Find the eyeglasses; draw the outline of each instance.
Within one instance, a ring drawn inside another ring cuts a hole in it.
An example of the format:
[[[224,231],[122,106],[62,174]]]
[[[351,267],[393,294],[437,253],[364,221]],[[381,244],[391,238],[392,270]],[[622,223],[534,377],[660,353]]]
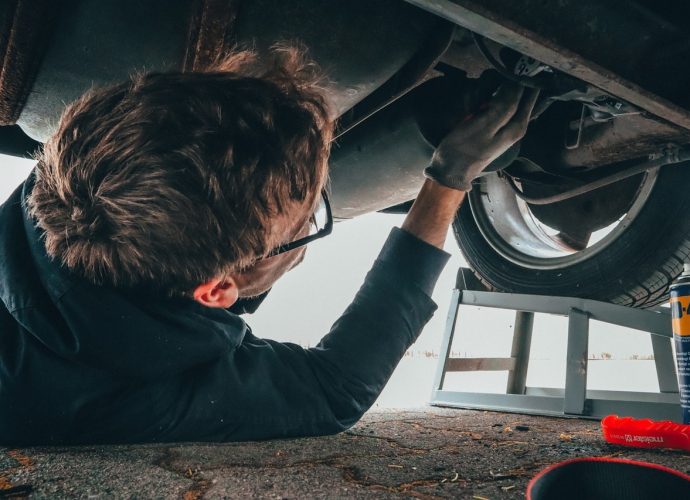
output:
[[[326,236],[332,232],[333,226],[333,218],[330,203],[326,191],[322,189],[319,203],[314,213],[310,219],[310,233],[306,236],[279,246],[269,253],[269,257],[290,251],[305,245],[313,241]]]

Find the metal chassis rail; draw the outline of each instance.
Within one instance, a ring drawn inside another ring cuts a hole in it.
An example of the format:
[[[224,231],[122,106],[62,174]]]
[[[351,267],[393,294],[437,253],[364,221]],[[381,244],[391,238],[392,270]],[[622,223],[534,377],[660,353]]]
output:
[[[537,0],[404,0],[410,3],[560,70],[627,101],[664,120],[686,129],[690,129],[690,111],[674,100],[685,92],[670,83],[679,81],[678,69],[671,71],[664,62],[664,51],[674,54],[689,41],[686,35],[665,21],[629,8],[622,12],[620,2],[593,0],[561,0],[553,5]],[[683,60],[688,54],[676,54],[677,60]],[[684,74],[680,81],[688,81]]]
[[[434,405],[569,417],[575,417],[599,419],[611,413],[642,418],[681,421],[678,387],[672,348],[672,337],[670,311],[660,308],[649,310],[635,309],[587,299],[500,293],[468,289],[474,281],[470,270],[461,268],[458,273],[457,287],[454,291],[449,312],[430,404]],[[587,372],[589,325],[590,319],[650,332],[660,392],[656,393],[587,390]],[[516,310],[516,317],[511,358],[450,358],[450,352],[454,337],[458,330],[458,314],[461,305],[466,305]],[[569,317],[566,363],[566,381],[564,389],[534,388],[525,386],[534,313],[545,313]],[[443,390],[446,373],[454,371],[503,371],[509,370],[507,393],[503,394]]]

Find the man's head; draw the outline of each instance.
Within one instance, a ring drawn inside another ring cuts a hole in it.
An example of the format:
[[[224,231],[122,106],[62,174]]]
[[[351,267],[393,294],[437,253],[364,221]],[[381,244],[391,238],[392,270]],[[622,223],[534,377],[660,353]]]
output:
[[[137,75],[122,84],[89,92],[65,110],[55,135],[48,140],[37,165],[35,186],[29,200],[30,212],[45,233],[46,251],[74,273],[93,283],[118,288],[144,288],[172,295],[188,295],[207,305],[226,307],[233,294],[252,295],[263,292],[249,282],[264,283],[266,289],[300,257],[300,250],[266,258],[270,250],[304,232],[327,175],[327,160],[332,129],[325,102],[314,79],[313,66],[304,63],[295,49],[277,50],[271,65],[259,65],[253,53],[237,52],[203,73],[176,73]],[[205,287],[211,283],[225,297],[218,303]]]

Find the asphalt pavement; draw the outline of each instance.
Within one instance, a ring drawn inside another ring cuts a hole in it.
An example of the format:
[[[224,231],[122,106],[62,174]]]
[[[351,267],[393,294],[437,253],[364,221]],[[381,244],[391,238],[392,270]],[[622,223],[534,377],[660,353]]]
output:
[[[0,448],[0,498],[180,498],[186,500],[205,498],[465,498],[477,500],[523,498],[528,480],[548,464],[580,456],[612,456],[658,463],[690,474],[690,455],[677,451],[628,449],[605,444],[596,421],[528,416],[493,412],[432,408],[414,410],[369,412],[363,420],[347,432],[333,436],[273,441],[213,444],[200,443],[112,446],[42,447],[19,449]]]

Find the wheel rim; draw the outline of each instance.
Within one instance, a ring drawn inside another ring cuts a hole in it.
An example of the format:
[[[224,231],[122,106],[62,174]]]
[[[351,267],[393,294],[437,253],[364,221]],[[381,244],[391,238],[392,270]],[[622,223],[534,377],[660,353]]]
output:
[[[555,238],[556,230],[552,230],[540,222],[532,213],[527,203],[517,197],[515,193],[499,175],[494,173],[482,177],[479,184],[469,194],[469,203],[474,219],[481,234],[496,252],[509,261],[520,266],[532,269],[550,270],[568,267],[590,258],[603,250],[621,235],[638,215],[649,197],[657,178],[658,170],[646,173],[637,191],[634,201],[627,212],[621,215],[618,220],[603,230],[595,232],[586,249],[574,251]]]

